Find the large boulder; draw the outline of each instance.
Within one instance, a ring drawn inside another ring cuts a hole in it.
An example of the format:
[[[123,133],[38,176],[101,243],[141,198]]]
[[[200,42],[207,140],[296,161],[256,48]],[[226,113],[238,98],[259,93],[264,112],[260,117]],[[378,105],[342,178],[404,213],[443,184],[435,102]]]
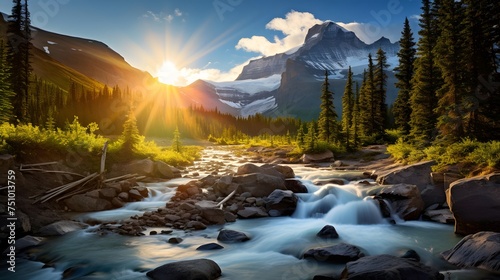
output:
[[[295,177],[294,171],[290,167],[272,164],[267,164],[260,166],[250,163],[246,164],[242,165],[237,169],[236,175],[243,175],[255,173],[258,173],[285,178],[291,178]]]
[[[452,249],[442,253],[444,259],[453,264],[462,268],[471,268],[471,267],[483,269],[495,272],[500,272],[500,233],[492,232],[480,232],[475,234],[466,236]]]
[[[245,207],[242,209],[237,211],[238,218],[239,217],[245,219],[256,218],[267,217],[269,216],[267,212],[263,209],[260,207]]]
[[[409,184],[416,185],[425,204],[425,208],[431,205],[444,203],[446,198],[443,185],[433,185],[431,175],[432,172],[431,167],[436,163],[433,161],[427,161],[418,163],[399,167],[378,173],[376,181],[382,185],[402,184]]]
[[[100,198],[86,195],[87,194],[80,194],[72,196],[68,199],[64,200],[65,205],[71,210],[77,212],[88,212],[108,210],[114,208],[111,202],[105,199]]]
[[[113,173],[114,174],[116,173],[121,175],[128,174],[138,174],[142,176],[148,176],[150,177],[155,175],[155,162],[150,159],[144,159],[140,160],[134,160],[129,163],[125,165],[116,165],[112,167]]]
[[[41,236],[60,236],[65,234],[71,232],[83,229],[87,227],[87,225],[79,222],[72,221],[66,220],[62,220],[45,226],[41,228],[40,229],[37,234]]]
[[[285,181],[282,177],[280,177],[259,173],[251,173],[253,174],[241,175],[235,176],[232,181],[239,184],[239,193],[249,192],[253,197],[263,197],[267,196],[277,189],[286,190]]]
[[[317,261],[327,262],[334,263],[344,263],[356,260],[364,256],[360,249],[356,246],[344,243],[340,243],[330,246],[310,249],[304,253],[303,257],[307,259],[314,259]]]
[[[459,180],[452,183],[446,192],[447,202],[455,218],[455,233],[464,235],[476,233],[480,231],[491,231],[500,232],[500,173],[494,173],[488,175]]]
[[[292,191],[294,193],[308,193],[308,189],[307,188],[300,180],[296,179],[286,179],[285,181],[285,185],[287,189]]]
[[[219,232],[217,239],[218,240],[222,242],[228,243],[232,243],[243,242],[250,240],[250,239],[245,233],[233,230],[228,230],[224,229]]]
[[[265,206],[269,216],[275,217],[280,216],[286,216],[291,215],[294,213],[297,206],[298,198],[292,191],[288,190],[274,190],[265,200]]]
[[[402,184],[397,184],[395,185],[385,185],[379,192],[377,196],[390,203],[393,211],[405,220],[414,220],[419,219],[424,209],[424,203],[420,195],[420,193],[416,185]]]
[[[223,210],[219,208],[203,208],[201,211],[201,217],[202,217],[210,223],[213,224],[217,224],[222,225],[220,224],[225,224],[225,214]]]
[[[332,151],[328,150],[327,151],[320,153],[308,154],[304,154],[301,158],[302,162],[306,164],[314,162],[328,162],[333,160],[334,156]]]
[[[219,266],[214,261],[207,259],[197,259],[195,260],[191,260],[175,262],[166,264],[149,271],[146,275],[152,279],[157,280],[211,280],[216,279],[220,277],[222,272]]]
[[[156,177],[167,179],[170,179],[177,178],[181,177],[181,173],[180,170],[169,165],[164,162],[160,161],[155,161],[154,164],[154,168]]]
[[[378,255],[374,256],[368,256],[352,262],[348,262],[341,275],[341,279],[357,280],[372,279],[397,280],[419,279],[434,280],[440,280],[444,279],[444,276],[434,269],[424,265],[417,261],[410,259],[397,257],[389,255]]]

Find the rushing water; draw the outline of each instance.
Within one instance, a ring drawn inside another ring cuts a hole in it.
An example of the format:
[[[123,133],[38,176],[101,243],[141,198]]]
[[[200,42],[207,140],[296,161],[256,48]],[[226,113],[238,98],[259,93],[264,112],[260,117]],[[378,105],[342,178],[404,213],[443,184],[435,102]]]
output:
[[[479,279],[492,276],[477,270],[467,270],[451,271],[452,267],[439,257],[440,252],[451,248],[461,239],[454,235],[452,226],[420,221],[390,223],[382,217],[375,201],[371,200],[369,194],[371,186],[354,181],[342,186],[329,184],[320,187],[313,184],[312,180],[334,178],[351,178],[356,174],[294,166],[295,172],[310,191],[306,194],[299,194],[300,199],[296,212],[290,217],[266,218],[237,221],[222,227],[246,232],[251,238],[249,242],[238,244],[222,244],[225,249],[212,251],[196,251],[197,246],[212,242],[217,242],[216,238],[221,226],[211,226],[207,230],[191,232],[177,231],[167,235],[150,235],[139,237],[122,236],[115,234],[99,235],[93,227],[52,239],[31,251],[31,261],[18,261],[15,278],[10,277],[4,279],[60,279],[64,271],[71,271],[69,279],[148,279],[144,274],[149,270],[169,262],[198,258],[212,259],[221,267],[223,274],[220,279],[312,279],[313,275],[339,273],[345,265],[324,264],[301,259],[302,254],[309,248],[344,242],[359,246],[367,255],[386,254],[400,255],[409,249],[415,250],[421,257],[421,262],[439,268],[450,279]],[[175,192],[175,186],[190,179],[177,179],[165,183],[147,184],[151,194],[145,201],[130,203],[120,209],[86,214],[78,217],[82,220],[117,221],[164,205]],[[200,163],[209,165],[218,162],[233,166],[238,165],[228,151],[210,149]],[[318,239],[315,234],[326,224],[333,224],[341,238],[335,241]],[[179,244],[171,244],[167,242],[170,237],[180,237],[184,240]],[[160,228],[150,228],[149,230],[163,230]],[[50,265],[42,269],[45,263]],[[206,175],[200,172],[200,177]]]

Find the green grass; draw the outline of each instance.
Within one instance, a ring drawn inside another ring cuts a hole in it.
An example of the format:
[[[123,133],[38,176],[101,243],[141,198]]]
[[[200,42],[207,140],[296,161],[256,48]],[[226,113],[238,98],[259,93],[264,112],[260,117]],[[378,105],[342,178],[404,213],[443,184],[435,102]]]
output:
[[[127,162],[133,159],[149,158],[162,161],[175,166],[190,164],[199,157],[202,148],[197,146],[183,146],[180,152],[173,151],[171,147],[160,147],[152,141],[145,141],[142,135],[139,142],[135,145],[133,154],[123,152],[123,139],[112,140],[97,134],[98,126],[95,122],[85,126],[81,126],[76,116],[73,122],[67,124],[65,129],[57,129],[51,130],[29,124],[23,124],[15,125],[7,123],[0,124],[0,152],[16,155],[18,161],[24,163],[34,163],[63,160],[71,167],[77,167],[82,170],[91,171],[97,171],[104,143],[109,142],[107,163]]]
[[[432,168],[436,171],[444,170],[448,166],[459,164],[473,166],[476,168],[500,169],[500,141],[493,141],[485,143],[467,138],[447,146],[434,145],[424,148],[418,147],[406,142],[399,140],[394,144],[388,146],[387,151],[398,161],[408,163],[412,163],[424,160],[436,160],[436,165]]]

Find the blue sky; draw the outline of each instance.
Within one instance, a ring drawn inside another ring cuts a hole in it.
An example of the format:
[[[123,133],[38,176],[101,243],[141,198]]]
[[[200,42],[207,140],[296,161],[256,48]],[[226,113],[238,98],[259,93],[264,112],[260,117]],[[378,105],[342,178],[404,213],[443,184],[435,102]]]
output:
[[[418,27],[416,17],[420,12],[421,0],[317,0],[313,1],[297,0],[172,0],[165,1],[149,0],[36,0],[29,2],[32,24],[37,27],[54,32],[102,41],[119,53],[133,66],[149,72],[154,76],[166,76],[166,82],[182,85],[188,83],[197,78],[216,80],[228,80],[233,79],[249,59],[284,51],[301,44],[307,30],[311,25],[327,20],[343,23],[346,28],[355,32],[363,40],[368,43],[384,36],[396,42],[399,38],[405,17],[409,17],[415,34]],[[13,3],[8,0],[1,0],[0,11],[9,14]]]

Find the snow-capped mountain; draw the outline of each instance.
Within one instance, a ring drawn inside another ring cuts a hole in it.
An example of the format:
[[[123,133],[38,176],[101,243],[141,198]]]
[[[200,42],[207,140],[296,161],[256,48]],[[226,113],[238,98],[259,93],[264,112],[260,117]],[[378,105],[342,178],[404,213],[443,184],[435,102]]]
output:
[[[302,45],[286,52],[250,61],[243,69],[236,81],[220,83],[204,81],[211,85],[219,100],[237,111],[239,115],[246,116],[257,113],[265,113],[277,116],[290,115],[306,119],[315,118],[319,109],[319,96],[321,92],[321,85],[324,78],[324,71],[328,70],[332,84],[337,111],[341,107],[340,103],[346,76],[347,68],[351,66],[355,75],[355,79],[360,80],[362,72],[367,67],[368,61],[367,56],[371,53],[374,58],[378,49],[382,48],[386,53],[391,70],[398,64],[397,53],[399,49],[399,43],[391,43],[388,39],[383,37],[371,44],[367,44],[360,40],[354,32],[345,29],[332,21],[310,27]],[[387,101],[391,103],[395,98],[395,90],[393,84],[393,76],[389,72],[388,93]]]

